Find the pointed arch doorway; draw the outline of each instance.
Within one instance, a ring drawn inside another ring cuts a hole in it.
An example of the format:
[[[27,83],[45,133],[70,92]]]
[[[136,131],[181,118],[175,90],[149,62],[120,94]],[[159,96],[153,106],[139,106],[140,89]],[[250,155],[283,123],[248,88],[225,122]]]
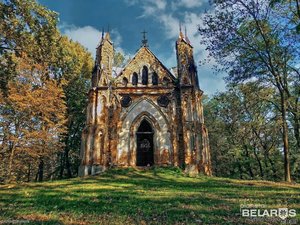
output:
[[[136,155],[136,166],[152,166],[154,163],[154,152],[153,141],[154,131],[150,123],[145,119],[143,119],[136,133],[137,146]]]

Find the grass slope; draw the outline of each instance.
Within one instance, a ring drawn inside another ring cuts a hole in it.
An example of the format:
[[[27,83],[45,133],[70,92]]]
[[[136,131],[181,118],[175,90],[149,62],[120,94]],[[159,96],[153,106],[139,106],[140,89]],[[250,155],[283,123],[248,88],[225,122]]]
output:
[[[12,223],[16,224],[25,220],[31,222],[23,224],[277,224],[281,221],[259,221],[247,220],[240,216],[240,204],[264,204],[271,208],[276,208],[288,205],[289,208],[296,208],[298,214],[296,219],[300,222],[300,185],[293,185],[262,181],[245,181],[221,178],[199,176],[194,178],[183,175],[178,169],[166,169],[159,168],[143,171],[131,169],[114,169],[100,176],[89,177],[82,179],[78,178],[58,181],[39,183],[30,183],[14,185],[0,185],[0,224]]]

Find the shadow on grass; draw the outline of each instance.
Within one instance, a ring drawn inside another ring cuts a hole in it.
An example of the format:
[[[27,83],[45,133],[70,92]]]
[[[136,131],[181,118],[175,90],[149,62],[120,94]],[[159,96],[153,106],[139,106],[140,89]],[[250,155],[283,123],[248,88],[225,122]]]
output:
[[[138,171],[131,169],[125,170],[111,170],[97,177],[79,178],[62,181],[50,182],[39,184],[31,184],[0,190],[1,196],[1,203],[0,218],[20,218],[30,219],[32,223],[37,225],[38,215],[45,215],[45,224],[143,224],[245,224],[239,213],[240,204],[245,202],[259,204],[299,204],[299,189],[289,189],[273,188],[261,186],[237,185],[222,179],[203,177],[190,178],[185,176],[178,171],[169,169],[165,170],[156,169],[147,171]]]

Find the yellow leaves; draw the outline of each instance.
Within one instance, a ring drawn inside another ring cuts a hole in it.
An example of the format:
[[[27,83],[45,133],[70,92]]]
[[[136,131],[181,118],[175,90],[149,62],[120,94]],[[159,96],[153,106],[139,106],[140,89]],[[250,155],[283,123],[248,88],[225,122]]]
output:
[[[22,81],[26,81],[25,80],[29,83],[33,83],[41,85],[42,81],[42,79],[45,79],[47,71],[48,71],[48,64],[46,63],[38,63],[25,52],[23,51],[18,53],[18,57],[17,58],[14,54],[14,58],[13,58],[16,63],[16,71],[17,79]],[[25,83],[27,82],[22,82]]]
[[[62,150],[66,131],[66,118],[67,114],[66,99],[73,109],[74,118],[81,112],[84,105],[86,78],[90,78],[93,61],[92,57],[83,46],[61,35],[56,25],[57,21],[57,14],[45,8],[34,0],[20,1],[22,0],[0,2],[0,17],[5,19],[0,24],[0,32],[7,46],[7,50],[1,57],[0,69],[7,78],[3,84],[4,96],[0,95],[0,105],[1,115],[0,128],[5,127],[6,137],[15,144],[18,153],[22,153],[24,157],[16,156],[18,162],[33,161],[42,155],[53,156],[54,152]],[[7,143],[5,148],[10,149]],[[82,117],[81,113],[78,117]]]
[[[15,141],[18,145],[18,152],[22,151],[25,152],[32,157],[37,157],[45,154],[49,155],[63,148],[63,144],[60,141],[59,137],[65,133],[66,129],[65,125],[66,121],[66,106],[64,100],[64,93],[62,87],[59,86],[56,81],[52,80],[43,81],[42,85],[37,85],[25,79],[21,80],[25,77],[20,77],[20,79],[13,82],[9,82],[8,86],[9,88],[9,94],[6,101],[12,110],[11,121],[18,121],[18,125],[16,125],[16,132],[11,135],[10,140]]]

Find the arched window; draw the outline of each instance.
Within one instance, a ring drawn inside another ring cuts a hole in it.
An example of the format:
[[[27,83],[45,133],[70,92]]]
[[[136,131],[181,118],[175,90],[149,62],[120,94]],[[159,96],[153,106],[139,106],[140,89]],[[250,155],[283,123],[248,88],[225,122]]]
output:
[[[138,75],[135,71],[132,76],[132,85],[137,85],[138,83]]]
[[[153,72],[152,75],[152,84],[154,85],[158,85],[158,76],[156,72]]]
[[[143,85],[147,85],[148,83],[148,68],[145,66],[143,66],[142,73],[142,83]]]

